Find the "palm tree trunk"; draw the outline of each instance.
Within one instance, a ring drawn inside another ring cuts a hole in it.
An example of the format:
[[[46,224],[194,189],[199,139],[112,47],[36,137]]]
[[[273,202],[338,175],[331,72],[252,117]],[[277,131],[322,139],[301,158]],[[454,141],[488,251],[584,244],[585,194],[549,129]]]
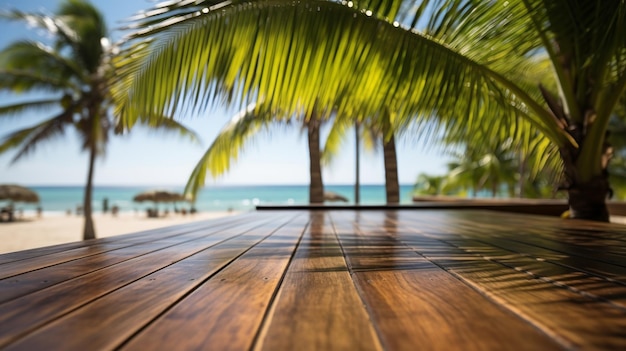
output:
[[[308,141],[309,150],[310,168],[309,202],[312,204],[322,204],[324,201],[323,191],[324,192],[322,179],[321,168],[320,136],[320,122],[317,116],[314,112],[307,123]]]
[[[384,156],[386,199],[388,204],[398,204],[400,199],[399,190],[399,186],[397,166],[397,159],[395,141],[393,133],[388,140],[383,142]]]
[[[89,151],[89,166],[87,179],[87,183],[85,188],[84,203],[83,205],[84,209],[84,214],[85,222],[84,220],[83,240],[95,239],[95,231],[92,216],[92,201],[93,179],[94,168],[95,164],[96,152],[96,147],[95,143],[91,143]]]
[[[575,160],[579,150],[573,148],[562,148],[560,151],[564,166],[565,187],[568,192],[569,216],[570,218],[609,222],[610,217],[606,201],[611,192],[608,177],[608,172],[606,169],[608,165],[608,160],[602,160],[603,174],[596,176],[588,181],[581,181],[579,175],[578,167]]]
[[[609,184],[607,179],[597,179],[585,184],[578,184],[576,187],[568,188],[569,218],[584,219],[598,221],[608,222],[610,218],[606,203],[606,199],[609,189]]]
[[[356,122],[355,125],[355,181],[355,204],[360,204],[360,133],[359,122]]]

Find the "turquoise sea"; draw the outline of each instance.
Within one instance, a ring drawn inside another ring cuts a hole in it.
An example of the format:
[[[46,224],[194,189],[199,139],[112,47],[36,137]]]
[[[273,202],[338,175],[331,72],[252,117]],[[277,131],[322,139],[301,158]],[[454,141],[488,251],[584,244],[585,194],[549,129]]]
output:
[[[195,206],[198,211],[225,211],[229,210],[242,211],[253,210],[256,205],[275,205],[308,204],[308,185],[272,186],[263,186],[227,186],[205,187],[199,195]],[[155,205],[149,202],[136,203],[132,200],[135,195],[146,190],[158,189],[181,192],[184,187],[151,187],[129,186],[97,186],[94,188],[93,203],[94,212],[102,211],[104,198],[108,199],[109,208],[116,205],[123,211],[142,211]],[[80,186],[31,186],[40,196],[40,205],[45,213],[54,213],[61,214],[68,210],[74,211],[78,205],[82,205],[84,188]],[[361,185],[361,204],[385,204],[385,199],[384,185]],[[324,190],[334,192],[346,197],[353,203],[354,199],[354,185],[327,185]],[[402,185],[401,190],[401,203],[411,203],[411,197],[412,185]],[[38,205],[17,203],[16,208],[21,208],[26,212],[34,211]],[[168,209],[173,210],[174,204],[161,204],[157,204],[160,210]],[[177,208],[188,208],[190,204],[178,203]]]

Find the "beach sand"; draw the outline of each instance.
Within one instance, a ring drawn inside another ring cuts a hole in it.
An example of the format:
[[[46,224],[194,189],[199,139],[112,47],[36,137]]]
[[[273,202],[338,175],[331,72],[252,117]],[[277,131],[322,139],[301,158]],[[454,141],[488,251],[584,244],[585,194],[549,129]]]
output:
[[[83,216],[48,215],[44,215],[41,219],[32,215],[11,223],[0,223],[0,254],[17,251],[77,241],[82,240]],[[222,217],[236,214],[236,212],[204,212],[183,216],[179,214],[171,214],[166,217],[156,218],[147,218],[145,213],[137,214],[130,212],[123,212],[114,217],[110,214],[97,213],[93,216],[96,229],[96,234],[98,238],[130,233],[197,221]]]

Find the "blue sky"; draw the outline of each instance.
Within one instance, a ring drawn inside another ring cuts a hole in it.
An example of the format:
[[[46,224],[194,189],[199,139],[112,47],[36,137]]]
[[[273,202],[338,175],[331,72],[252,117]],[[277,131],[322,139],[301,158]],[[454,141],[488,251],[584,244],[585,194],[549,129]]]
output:
[[[198,145],[172,135],[135,129],[128,136],[111,138],[105,158],[96,163],[95,185],[183,185],[197,162],[220,129],[236,111],[226,109],[216,109],[207,116],[188,116],[180,121],[201,135],[202,143]],[[280,128],[273,133],[262,135],[247,147],[243,154],[226,175],[218,179],[209,179],[206,185],[281,184],[308,184],[308,155],[305,136],[296,129]],[[29,156],[14,164],[9,163],[14,153],[10,152],[0,155],[0,183],[17,183],[29,185],[81,185],[85,182],[87,170],[87,154],[80,152],[79,142],[72,131],[68,131],[64,140],[55,140],[42,146]],[[399,175],[401,184],[412,184],[419,173],[444,174],[446,159],[435,150],[421,146],[412,136],[408,135],[397,142]],[[94,1],[107,20],[114,39],[120,38],[120,33],[113,31],[121,20],[137,12],[151,7],[155,3],[147,0],[107,0]],[[350,184],[354,182],[354,140],[351,133],[344,143],[341,153],[329,167],[325,167],[323,176],[325,184]],[[379,152],[362,152],[361,167],[361,183],[366,184],[384,184],[383,154]],[[28,37],[39,38],[34,30],[29,30],[21,23],[0,21],[0,47],[4,47],[12,41]],[[45,0],[0,0],[0,10],[15,8],[25,11],[39,11],[54,12],[59,1]],[[0,138],[12,131],[35,123],[46,115],[25,114],[0,118]],[[0,105],[15,101],[28,100],[29,96],[0,93]]]

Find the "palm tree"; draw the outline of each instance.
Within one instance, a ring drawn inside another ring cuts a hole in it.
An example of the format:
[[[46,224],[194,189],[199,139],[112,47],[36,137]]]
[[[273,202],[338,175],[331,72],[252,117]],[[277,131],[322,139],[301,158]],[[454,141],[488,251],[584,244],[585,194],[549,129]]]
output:
[[[391,117],[388,111],[385,111],[382,117],[368,118],[354,123],[356,158],[355,204],[358,204],[358,189],[360,185],[359,176],[359,165],[361,140],[363,140],[366,148],[374,150],[378,148],[382,145],[384,160],[386,204],[398,204],[400,199],[400,191],[397,167],[397,155],[395,143],[395,136],[396,132],[391,123]],[[338,152],[342,141],[351,123],[348,119],[336,118],[329,133],[324,150],[324,162],[329,163]]]
[[[475,158],[466,157],[467,155],[463,154],[459,154],[454,158],[457,158],[447,164],[448,170],[449,171],[443,182],[442,189],[446,193],[450,192],[460,194],[470,191],[471,197],[476,197],[477,195],[483,188],[480,180],[482,175],[479,173],[480,168]]]
[[[387,112],[381,121],[382,127],[380,132],[383,145],[384,160],[385,178],[386,198],[387,204],[398,204],[400,201],[400,191],[397,166],[397,156],[395,140],[395,132],[392,126],[389,114]]]
[[[512,131],[520,120],[528,122],[557,148],[563,165],[563,188],[568,192],[571,217],[608,221],[606,199],[609,189],[605,138],[611,112],[626,89],[626,35],[626,1],[458,0],[390,0],[357,2],[262,0],[250,4],[236,0],[227,2],[205,1],[166,3],[136,20],[141,29],[134,37],[153,36],[158,42],[157,48],[145,61],[129,93],[128,109],[140,109],[150,106],[150,110],[165,114],[177,109],[180,103],[207,101],[204,96],[236,96],[243,101],[262,97],[272,106],[289,112],[312,111],[315,105],[325,107],[339,105],[339,116],[376,115],[387,108],[402,119],[436,117],[454,130],[470,130],[478,124],[492,126],[493,133],[498,133],[498,125],[509,124]],[[546,56],[555,72],[548,83],[530,79],[524,73],[526,62]],[[151,83],[157,76],[162,84],[156,92]]]
[[[546,139],[539,137],[526,141],[534,147],[525,147],[530,151],[526,153],[519,153],[523,148],[511,138],[501,141],[497,139],[488,140],[487,136],[478,134],[477,139],[482,141],[482,143],[456,145],[460,152],[452,153],[453,159],[448,164],[449,172],[442,187],[446,191],[470,191],[474,197],[481,191],[490,191],[492,197],[498,197],[505,186],[509,197],[552,197],[552,192],[545,188],[546,180],[553,180],[560,166],[554,152],[548,149],[542,144]],[[456,144],[450,140],[444,140],[451,145]],[[530,168],[529,172],[525,168]]]
[[[185,191],[190,197],[195,198],[200,190],[205,184],[207,172],[214,177],[220,176],[230,169],[232,161],[236,161],[240,152],[244,150],[247,143],[251,141],[259,132],[270,129],[273,125],[294,123],[307,133],[307,137],[310,169],[309,203],[314,204],[320,204],[324,202],[324,189],[321,169],[320,128],[323,121],[320,111],[303,119],[296,118],[286,119],[279,110],[268,110],[263,107],[263,103],[253,103],[235,115],[227,125],[223,127],[203,156],[196,165],[188,181]]]
[[[426,195],[435,196],[443,194],[443,184],[446,176],[431,175],[424,173],[418,174],[418,176],[414,185],[413,192],[414,195]]]
[[[4,14],[7,19],[20,20],[44,30],[54,38],[52,46],[37,41],[18,41],[9,45],[0,52],[0,89],[21,93],[26,92],[45,92],[44,97],[29,101],[0,106],[0,116],[32,111],[58,110],[51,117],[30,127],[15,131],[7,135],[0,143],[0,153],[19,148],[12,162],[18,161],[49,140],[62,138],[67,128],[74,128],[80,136],[83,150],[87,151],[89,161],[83,208],[85,217],[83,239],[95,239],[95,233],[92,216],[92,191],[95,160],[104,153],[109,136],[115,127],[119,133],[123,130],[109,114],[109,107],[116,105],[115,93],[120,94],[116,90],[115,65],[131,62],[118,59],[115,54],[119,48],[108,41],[105,22],[98,10],[87,2],[80,0],[65,0],[53,16],[15,11]],[[154,114],[149,118],[139,119],[151,125],[174,129],[193,137],[192,133],[173,120],[165,120]],[[128,49],[137,55],[148,47],[142,44]]]
[[[477,171],[481,176],[479,180],[479,188],[488,188],[491,192],[491,196],[495,198],[499,195],[502,186],[506,184],[508,191],[509,198],[513,196],[519,170],[516,155],[506,148],[507,147],[499,147],[492,148],[490,152],[480,155],[476,163],[478,167]]]

